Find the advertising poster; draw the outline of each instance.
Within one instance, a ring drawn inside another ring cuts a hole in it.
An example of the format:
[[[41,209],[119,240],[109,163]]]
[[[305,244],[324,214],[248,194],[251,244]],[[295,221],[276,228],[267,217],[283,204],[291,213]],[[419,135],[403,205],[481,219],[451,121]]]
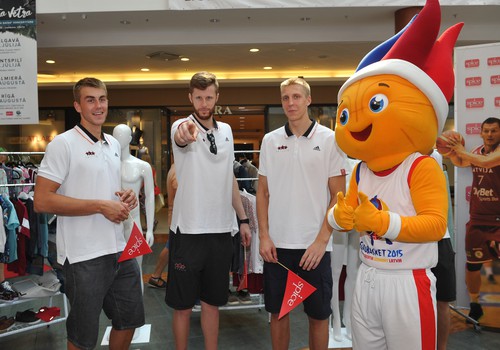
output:
[[[480,136],[481,124],[487,117],[500,117],[500,43],[460,47],[455,48],[455,129],[465,138],[465,148],[469,151],[484,143]],[[457,306],[469,307],[469,298],[465,282],[465,226],[469,219],[469,203],[471,195],[472,173],[470,167],[463,168],[455,167],[454,201],[455,205],[455,233],[457,288]]]
[[[0,5],[0,125],[38,124],[37,62],[36,21],[35,0],[1,0]]]

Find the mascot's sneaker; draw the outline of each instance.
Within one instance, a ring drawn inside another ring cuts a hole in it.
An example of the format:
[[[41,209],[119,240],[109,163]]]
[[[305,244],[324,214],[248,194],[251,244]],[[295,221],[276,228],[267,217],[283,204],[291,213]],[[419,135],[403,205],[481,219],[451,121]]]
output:
[[[479,303],[471,302],[470,305],[470,311],[468,316],[473,319],[477,321],[479,321],[479,320],[483,315],[484,314],[481,306]],[[467,321],[467,323],[472,323],[469,321]]]

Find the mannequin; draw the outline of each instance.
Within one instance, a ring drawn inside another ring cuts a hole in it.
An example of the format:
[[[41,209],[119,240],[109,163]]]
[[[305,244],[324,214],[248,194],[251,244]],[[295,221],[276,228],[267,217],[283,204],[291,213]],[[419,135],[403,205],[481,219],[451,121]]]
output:
[[[113,131],[113,136],[117,139],[121,146],[121,166],[122,188],[131,188],[138,197],[141,187],[144,185],[147,230],[146,235],[146,241],[151,248],[154,242],[153,230],[155,209],[154,198],[154,182],[152,170],[150,164],[131,155],[129,149],[129,145],[132,138],[132,133],[130,127],[124,124],[118,124]],[[133,222],[129,219],[124,222],[127,241],[130,235],[134,221],[142,232],[142,226],[140,220],[140,210],[138,205],[130,212]],[[136,258],[142,274],[142,255]]]
[[[359,233],[354,230],[347,232],[335,232],[333,235],[333,246],[331,263],[333,280],[333,292],[331,304],[333,313],[333,324],[332,324],[334,340],[338,342],[343,341],[341,331],[339,293],[339,282],[342,270],[344,264],[346,264],[346,278],[344,286],[343,322],[345,326],[345,335],[350,340],[352,339],[351,330],[351,323],[350,319],[351,313],[351,302],[358,269],[360,263],[359,256]],[[353,169],[359,160],[348,158],[348,162],[350,169],[349,173],[346,177],[346,183],[349,184]]]

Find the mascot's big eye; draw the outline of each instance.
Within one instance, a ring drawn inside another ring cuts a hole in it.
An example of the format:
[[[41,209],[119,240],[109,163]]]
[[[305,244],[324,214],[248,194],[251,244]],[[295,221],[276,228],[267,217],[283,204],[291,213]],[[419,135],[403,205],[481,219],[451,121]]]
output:
[[[339,117],[339,121],[341,125],[346,125],[349,119],[349,110],[346,108],[342,110]]]
[[[383,94],[377,94],[371,98],[369,104],[369,109],[375,113],[378,113],[384,110],[388,105],[388,97]]]

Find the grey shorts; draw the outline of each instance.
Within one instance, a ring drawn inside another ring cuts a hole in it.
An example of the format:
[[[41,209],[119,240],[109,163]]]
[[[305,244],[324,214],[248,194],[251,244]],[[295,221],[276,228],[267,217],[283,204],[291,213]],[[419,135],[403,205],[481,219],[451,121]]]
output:
[[[128,260],[117,263],[120,253],[108,255],[70,265],[67,259],[64,265],[65,292],[70,304],[70,311],[66,323],[68,341],[82,349],[94,349],[97,343],[99,328],[99,319],[102,309],[111,321],[113,328],[119,330],[133,329],[144,325],[145,319],[141,285],[142,281],[139,267],[135,259]]]

